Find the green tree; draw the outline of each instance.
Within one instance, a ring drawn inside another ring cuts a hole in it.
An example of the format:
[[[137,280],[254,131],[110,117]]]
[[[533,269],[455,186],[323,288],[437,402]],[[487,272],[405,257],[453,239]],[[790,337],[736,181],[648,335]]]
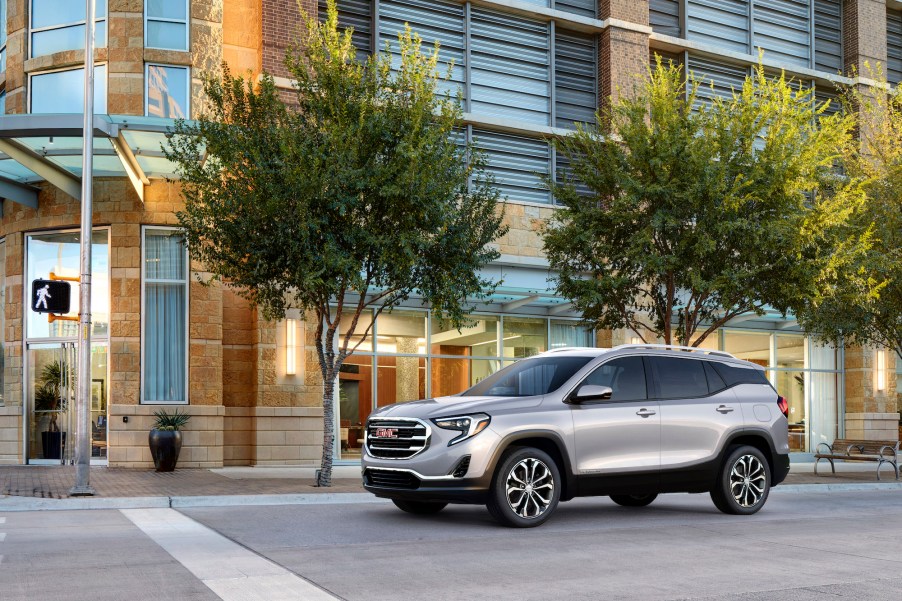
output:
[[[817,294],[806,298],[794,309],[804,328],[831,342],[838,343],[843,340],[854,343],[882,345],[902,354],[902,86],[890,87],[881,72],[871,73],[878,85],[846,88],[843,92],[848,111],[854,118],[860,138],[847,145],[844,162],[849,176],[861,179],[866,199],[852,215],[843,233],[847,239],[863,243],[850,245],[846,252],[837,254],[827,265]]]
[[[608,134],[598,126],[580,129],[557,144],[571,160],[572,180],[563,183],[547,182],[564,206],[545,227],[545,249],[552,267],[559,271],[557,286],[591,324],[600,329],[628,328],[647,343],[661,337],[666,344],[699,345],[714,331],[742,313],[762,314],[768,305],[784,312],[798,295],[811,294],[825,246],[834,243],[830,234],[849,212],[838,208],[856,202],[853,189],[831,176],[836,155],[850,135],[850,122],[842,115],[826,116],[826,106],[815,103],[812,90],[800,88],[782,76],[767,77],[760,65],[730,97],[704,104],[698,97],[699,84],[691,74],[685,79],[680,67],[659,61],[631,97],[622,97],[598,114],[598,124],[609,124]],[[830,191],[812,196],[811,190]]]
[[[466,319],[468,297],[481,297],[493,284],[479,275],[480,268],[499,255],[488,245],[504,233],[497,192],[477,150],[456,145],[454,127],[462,116],[459,100],[436,93],[443,76],[437,72],[438,47],[423,54],[419,37],[407,30],[399,35],[400,61],[393,72],[389,52],[378,53],[364,62],[356,61],[350,30],[339,31],[335,2],[330,0],[325,23],[305,15],[298,46],[289,51],[285,63],[296,83],[285,104],[269,75],[257,85],[225,71],[223,77],[204,82],[211,108],[195,122],[179,122],[166,153],[178,166],[186,208],[178,216],[191,256],[259,308],[267,319],[282,319],[289,308],[300,308],[316,322],[315,346],[323,381],[324,441],[318,486],[331,486],[335,408],[334,387],[341,366],[370,333],[372,321],[360,319],[365,312],[383,313],[416,294],[439,316],[459,327]]]

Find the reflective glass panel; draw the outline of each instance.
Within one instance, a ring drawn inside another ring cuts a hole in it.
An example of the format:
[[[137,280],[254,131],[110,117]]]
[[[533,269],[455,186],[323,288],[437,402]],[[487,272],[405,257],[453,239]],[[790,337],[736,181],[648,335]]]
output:
[[[503,357],[523,358],[532,356],[547,350],[547,322],[543,319],[512,317],[505,316],[503,330]]]
[[[359,345],[356,350],[362,352],[373,350],[372,335],[372,313],[367,310],[360,315],[354,328],[353,333],[348,343],[348,351],[352,350],[358,343]],[[336,345],[336,352],[345,343],[345,338],[350,331],[353,321],[352,317],[348,311],[344,311],[335,343]]]
[[[801,369],[806,368],[807,343],[805,335],[781,335],[776,335],[777,358],[776,367],[786,368]]]
[[[37,29],[80,22],[86,20],[86,3],[75,0],[32,0],[31,20],[33,29]],[[100,3],[105,5],[105,1]]]
[[[498,356],[498,318],[489,316],[472,316],[473,322],[464,326],[459,330],[455,329],[449,324],[433,319],[432,323],[431,352],[436,355],[474,356],[493,357]]]
[[[186,20],[187,14],[187,2],[184,0],[147,0],[145,5],[148,18],[158,17],[162,18],[180,20]]]
[[[154,65],[147,65],[147,115],[156,117],[169,118],[188,118],[189,87],[188,68]]]
[[[591,329],[581,325],[575,321],[552,320],[550,324],[551,338],[551,349],[566,347],[594,347],[594,334]]]
[[[31,113],[84,113],[83,91],[84,87],[84,70],[80,68],[32,76],[30,80],[30,87]],[[94,90],[95,114],[103,114],[107,112],[107,90],[106,65],[95,66],[95,86]]]
[[[378,406],[383,406],[422,399],[426,397],[426,359],[421,357],[378,356],[377,361],[377,390]]]
[[[432,386],[431,397],[449,396],[460,393],[474,385],[478,384],[499,370],[501,361],[495,360],[479,360],[440,358],[432,359]]]
[[[343,459],[359,459],[363,442],[363,427],[373,407],[373,388],[372,384],[373,368],[373,356],[351,355],[342,366],[339,375],[339,425],[338,440],[339,456]]]
[[[187,25],[183,23],[176,23],[148,20],[147,23],[145,44],[149,48],[155,48],[181,50],[187,50]]]
[[[28,235],[27,240],[27,270],[26,279],[30,295],[30,283],[36,279],[48,279],[51,271],[58,276],[78,277],[80,249],[78,232]],[[92,255],[92,315],[94,336],[107,336],[110,314],[110,295],[108,233],[103,230],[93,232]],[[49,323],[47,315],[26,311],[27,336],[31,339],[40,338],[77,337],[77,321],[56,321]],[[79,310],[79,284],[71,281],[70,311],[66,316],[77,317]]]
[[[808,448],[805,431],[806,421],[806,408],[805,399],[807,374],[803,371],[772,371],[771,375],[778,393],[787,399],[789,407],[789,434],[790,452],[806,452]]]
[[[724,331],[724,332],[724,350],[732,354],[738,358],[752,362],[762,366],[768,366],[770,361],[770,333],[744,332],[729,330]]]
[[[390,313],[382,313],[377,320],[378,335],[377,340],[377,352],[384,353],[426,354],[426,328],[427,316],[426,312],[407,312],[396,310]]]

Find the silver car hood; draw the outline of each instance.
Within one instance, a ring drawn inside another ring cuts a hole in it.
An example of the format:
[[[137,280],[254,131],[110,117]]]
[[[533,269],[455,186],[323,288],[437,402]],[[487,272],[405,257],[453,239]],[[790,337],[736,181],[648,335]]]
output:
[[[482,412],[489,414],[523,409],[536,406],[541,403],[543,396],[518,397],[476,396],[459,396],[455,395],[395,404],[383,407],[372,413],[370,417],[404,417],[429,418],[444,417]]]

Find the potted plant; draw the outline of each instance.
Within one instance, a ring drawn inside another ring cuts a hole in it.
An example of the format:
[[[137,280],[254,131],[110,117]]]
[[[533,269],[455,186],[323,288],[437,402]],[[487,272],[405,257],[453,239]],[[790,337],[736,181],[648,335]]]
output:
[[[178,408],[172,415],[163,410],[154,411],[155,420],[154,425],[149,434],[149,446],[155,465],[156,471],[163,472],[174,471],[182,444],[180,430],[190,420],[190,415],[179,412]]]
[[[65,362],[57,361],[45,365],[39,378],[40,386],[36,389],[34,401],[36,412],[44,412],[48,414],[49,418],[46,430],[41,433],[42,439],[42,454],[44,459],[60,459],[65,445],[66,432],[61,432],[58,423],[58,416],[60,411],[65,411],[64,386],[63,378],[68,376],[68,368]]]

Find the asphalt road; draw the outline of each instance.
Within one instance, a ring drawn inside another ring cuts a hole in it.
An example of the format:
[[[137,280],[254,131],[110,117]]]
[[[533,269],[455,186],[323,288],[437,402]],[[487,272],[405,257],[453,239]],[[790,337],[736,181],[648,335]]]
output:
[[[607,499],[580,499],[562,505],[554,518],[538,529],[512,530],[496,526],[482,507],[451,506],[435,517],[405,515],[388,503],[182,509],[181,513],[231,540],[244,553],[252,552],[348,601],[406,600],[644,600],[713,599],[735,601],[852,599],[866,601],[902,599],[902,490],[843,493],[774,493],[763,511],[752,517],[725,516],[716,511],[706,495],[669,495],[642,509],[620,508]],[[85,511],[81,512],[9,513],[0,530],[8,535],[0,543],[0,599],[219,599],[181,563],[118,511]],[[153,523],[152,512],[141,519]]]

